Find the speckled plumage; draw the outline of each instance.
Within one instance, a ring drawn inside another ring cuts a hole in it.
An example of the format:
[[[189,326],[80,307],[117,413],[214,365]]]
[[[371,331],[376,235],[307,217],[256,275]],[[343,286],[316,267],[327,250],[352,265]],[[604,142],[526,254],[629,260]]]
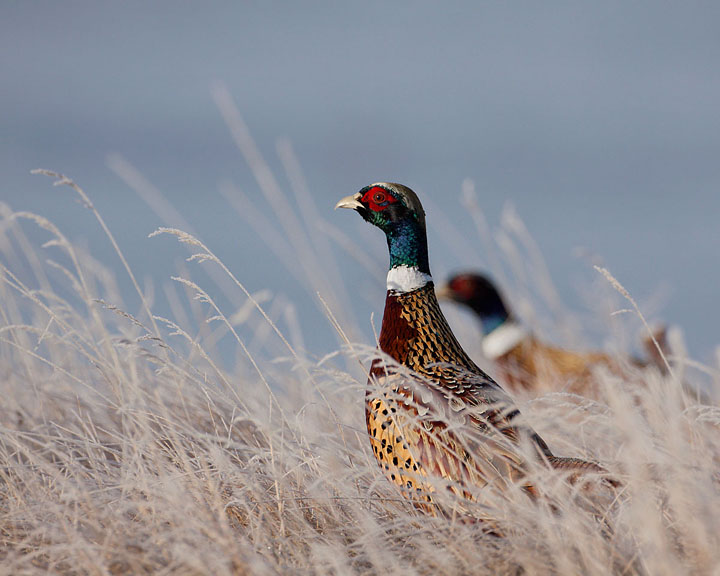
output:
[[[366,398],[366,421],[373,452],[388,478],[402,488],[405,495],[428,510],[438,486],[438,479],[457,495],[472,499],[474,488],[520,482],[532,494],[536,490],[523,480],[529,457],[562,469],[577,471],[603,471],[600,467],[590,462],[555,457],[537,433],[519,421],[519,412],[503,389],[471,360],[455,338],[438,304],[428,266],[424,212],[416,195],[404,186],[388,183],[377,183],[339,201],[337,206],[357,210],[365,220],[384,230],[388,241],[391,270],[399,265],[414,267],[428,275],[426,285],[404,291],[388,290],[379,342],[380,348],[393,362],[378,357],[372,364]],[[519,448],[524,442],[534,447],[534,456]],[[404,254],[400,264],[393,255]]]
[[[518,426],[511,423],[518,413],[511,400],[495,381],[472,362],[456,340],[439,307],[434,292],[434,287],[431,283],[420,289],[406,294],[388,292],[379,343],[382,351],[423,378],[395,377],[380,358],[371,367],[371,380],[366,399],[366,420],[374,454],[390,479],[405,489],[410,497],[430,500],[434,487],[424,479],[426,475],[448,479],[452,490],[467,497],[463,486],[483,486],[491,479],[517,480],[522,477],[522,458],[510,448],[522,433],[534,441],[540,457],[554,458],[544,441],[528,427]],[[470,425],[483,434],[459,438],[451,424]]]

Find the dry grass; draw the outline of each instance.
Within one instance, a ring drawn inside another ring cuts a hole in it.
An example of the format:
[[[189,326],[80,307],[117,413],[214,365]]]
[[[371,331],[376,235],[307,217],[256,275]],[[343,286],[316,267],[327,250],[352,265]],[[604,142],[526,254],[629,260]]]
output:
[[[49,222],[34,215],[4,212],[0,224],[0,574],[119,574],[690,574],[717,573],[720,550],[720,410],[687,396],[680,381],[699,382],[712,395],[718,372],[676,357],[670,375],[636,371],[626,382],[603,372],[597,375],[606,392],[602,402],[558,393],[521,403],[522,412],[557,454],[597,459],[623,484],[608,501],[543,469],[531,470],[531,477],[543,486],[544,498],[533,504],[519,488],[504,493],[482,492],[483,503],[445,501],[449,508],[459,504],[470,515],[492,515],[504,536],[496,537],[459,515],[431,517],[413,508],[381,474],[365,438],[363,404],[366,371],[375,353],[372,346],[348,343],[322,359],[307,358],[262,307],[263,296],[250,294],[210,251],[191,236],[175,230],[164,230],[190,246],[195,264],[221,273],[240,304],[239,313],[229,314],[214,302],[215,288],[204,288],[185,274],[176,284],[187,298],[179,302],[174,321],[154,316],[138,284],[133,284],[142,303],[136,315],[125,311],[112,274],[73,245]],[[291,244],[309,268],[308,288],[325,285],[319,310],[348,314],[342,304],[348,295],[322,242],[308,231],[318,223],[283,222]],[[50,243],[41,249],[30,245],[18,222],[28,220],[50,233]],[[229,338],[236,347],[236,365],[226,369],[214,342]],[[332,317],[340,333],[354,333],[352,319]],[[296,168],[290,148],[280,148],[290,171]],[[341,238],[341,233],[324,225],[325,237]],[[297,195],[307,193],[296,174]],[[259,175],[275,194],[267,172]],[[85,195],[86,205],[105,226]]]

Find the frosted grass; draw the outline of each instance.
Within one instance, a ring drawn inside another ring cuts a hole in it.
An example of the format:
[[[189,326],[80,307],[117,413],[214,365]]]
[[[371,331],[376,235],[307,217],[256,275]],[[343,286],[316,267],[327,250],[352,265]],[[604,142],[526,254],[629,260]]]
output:
[[[79,196],[115,248],[141,305],[129,311],[110,268],[73,244],[47,217],[0,209],[0,574],[711,574],[720,563],[720,411],[716,404],[719,370],[688,358],[678,337],[668,373],[627,367],[627,378],[598,369],[596,399],[558,392],[518,402],[524,418],[542,435],[557,455],[588,458],[601,463],[622,486],[609,492],[597,477],[571,486],[560,472],[531,465],[527,479],[541,487],[542,497],[533,502],[519,487],[472,489],[476,502],[456,497],[437,484],[437,516],[415,509],[380,472],[366,437],[363,400],[368,366],[378,355],[372,341],[362,338],[336,258],[353,258],[368,271],[369,282],[383,282],[383,253],[369,259],[345,233],[310,210],[295,210],[312,198],[289,143],[281,142],[277,149],[292,189],[288,195],[266,166],[226,91],[219,87],[215,96],[273,214],[264,223],[273,229],[273,250],[317,302],[317,313],[337,334],[337,346],[314,357],[303,348],[303,332],[292,303],[264,291],[249,293],[241,278],[190,232],[165,227],[148,243],[179,241],[178,252],[189,250],[188,262],[163,289],[172,310],[171,318],[156,315],[91,198],[66,176],[42,171]],[[463,183],[464,200],[498,276],[508,279],[525,318],[558,340],[586,341],[585,318],[562,308],[539,251],[518,217],[510,212],[493,234],[477,204],[471,181]],[[614,317],[607,333],[613,348],[622,352],[644,320],[639,306],[609,271],[600,270],[595,323],[606,326],[612,313],[630,305],[630,312]],[[110,164],[160,213],[170,204],[122,158],[113,157]],[[476,337],[476,325],[448,311],[464,342]],[[231,182],[221,186],[231,206],[247,205]],[[227,368],[217,342],[232,342],[235,361]],[[44,246],[28,241],[27,230],[38,227],[48,239]],[[477,238],[455,248],[473,260]],[[472,518],[491,518],[495,534]],[[263,213],[258,206],[238,217]],[[703,397],[686,391],[701,388]]]
[[[229,278],[249,307],[237,316],[216,306],[211,292],[191,278],[177,278],[188,307],[200,306],[204,323],[224,325],[224,333],[236,343],[238,362],[231,373],[219,366],[214,348],[207,348],[198,328],[156,316],[143,304],[138,317],[125,310],[109,273],[70,243],[51,222],[37,215],[5,213],[2,222],[1,314],[2,402],[0,413],[1,572],[79,574],[267,574],[312,573],[360,574],[511,573],[608,574],[711,573],[718,562],[720,410],[687,397],[674,376],[646,370],[641,388],[607,373],[597,373],[607,393],[600,402],[557,392],[520,405],[526,418],[559,454],[597,459],[623,484],[610,500],[598,501],[580,486],[571,486],[558,474],[537,467],[529,476],[543,487],[544,498],[534,504],[518,489],[500,493],[479,490],[480,502],[459,502],[441,492],[437,500],[455,513],[432,517],[415,508],[382,476],[366,441],[363,408],[365,373],[376,353],[371,343],[348,342],[323,358],[311,358],[293,347],[263,306],[197,238],[177,230],[161,230],[191,247],[190,268],[216,266]],[[267,355],[267,345],[253,351],[247,344],[261,326],[269,326],[278,354]],[[43,247],[30,246],[19,223],[41,227],[51,238]],[[463,516],[493,516],[503,535],[499,538]],[[340,331],[344,327],[325,292],[322,305]],[[23,280],[6,262],[25,272]]]

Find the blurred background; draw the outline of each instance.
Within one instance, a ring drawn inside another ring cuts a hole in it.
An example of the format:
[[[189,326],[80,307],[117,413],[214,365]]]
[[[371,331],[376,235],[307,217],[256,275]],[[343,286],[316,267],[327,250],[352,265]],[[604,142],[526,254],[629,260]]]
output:
[[[117,270],[129,311],[140,310],[117,257],[92,215],[66,190],[29,170],[42,167],[68,174],[90,195],[160,314],[169,306],[163,288],[188,253],[169,239],[146,237],[160,225],[194,231],[252,292],[268,288],[269,298],[293,303],[305,347],[319,356],[336,347],[335,332],[314,297],[320,282],[343,282],[354,288],[328,305],[357,330],[352,336],[369,342],[382,312],[387,255],[382,236],[352,213],[331,211],[337,199],[379,179],[404,183],[418,191],[429,213],[431,264],[436,280],[464,267],[493,268],[492,252],[463,200],[462,190],[472,189],[491,234],[517,215],[537,243],[564,306],[573,311],[591,310],[599,276],[591,264],[605,265],[630,292],[651,319],[682,327],[691,356],[709,361],[717,340],[720,232],[720,4],[712,2],[465,2],[327,3],[219,2],[65,2],[5,2],[0,10],[0,200],[14,209],[42,213],[103,263]],[[300,253],[266,195],[277,188],[287,195],[276,202],[297,215],[317,261]],[[338,268],[321,276],[324,245],[335,245]],[[259,152],[278,181],[269,182]],[[604,345],[601,331],[587,343]]]

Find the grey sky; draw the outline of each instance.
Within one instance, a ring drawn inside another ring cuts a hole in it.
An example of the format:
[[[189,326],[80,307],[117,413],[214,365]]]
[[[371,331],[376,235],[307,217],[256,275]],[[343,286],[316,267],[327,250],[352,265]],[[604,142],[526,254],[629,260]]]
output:
[[[275,158],[275,138],[287,135],[297,152],[319,211],[359,241],[370,240],[371,256],[385,264],[386,255],[375,231],[330,212],[336,199],[376,180],[397,180],[421,191],[468,237],[475,229],[458,202],[462,180],[472,178],[489,221],[495,225],[504,202],[511,201],[542,249],[562,296],[573,306],[579,306],[576,283],[594,277],[587,263],[574,255],[579,246],[597,255],[641,302],[664,286],[670,290],[658,318],[682,326],[693,354],[706,359],[717,343],[720,230],[720,4],[713,2],[577,2],[449,3],[413,2],[313,3],[233,2],[229,3],[129,2],[5,2],[0,10],[0,198],[16,209],[30,209],[46,214],[75,238],[98,238],[87,213],[28,170],[45,166],[71,175],[90,193],[141,275],[165,274],[156,261],[181,255],[179,248],[145,238],[160,222],[105,165],[107,153],[119,152],[147,176],[230,266],[236,265],[251,288],[277,287],[294,299],[293,287],[270,259],[253,257],[264,248],[230,215],[217,184],[229,178],[255,199],[258,191],[213,102],[210,89],[215,81],[224,81],[267,158]],[[466,264],[448,249],[433,245],[431,265],[437,276]],[[308,331],[325,320],[309,309],[300,316]],[[357,303],[361,322],[372,312],[374,295]],[[349,264],[343,274],[351,282],[363,273]],[[469,264],[487,264],[486,256],[479,252]],[[315,351],[321,354],[328,341],[319,339]],[[94,250],[110,259],[101,242]]]

